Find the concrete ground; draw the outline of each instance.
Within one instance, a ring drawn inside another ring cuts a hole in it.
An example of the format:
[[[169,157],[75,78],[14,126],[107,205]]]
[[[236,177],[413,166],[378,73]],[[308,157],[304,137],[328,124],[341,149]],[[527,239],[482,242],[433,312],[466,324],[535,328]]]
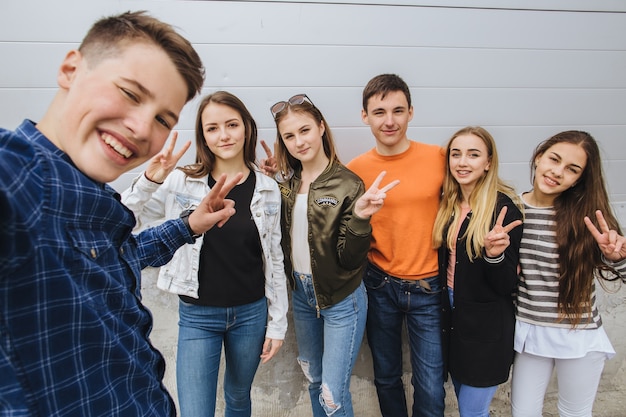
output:
[[[253,416],[290,417],[311,416],[310,403],[306,382],[296,361],[297,351],[292,327],[290,327],[283,347],[276,358],[269,363],[259,367],[253,387]],[[615,294],[606,294],[599,289],[598,297],[605,328],[618,354],[606,363],[594,407],[594,417],[626,417],[626,297],[626,284]],[[155,323],[151,338],[153,343],[165,356],[167,365],[165,383],[176,401],[175,359],[177,338],[178,298],[157,289],[154,278],[145,277],[142,287],[144,302],[153,313]],[[368,344],[364,342],[352,376],[351,389],[356,417],[380,416],[373,380],[371,357]],[[510,384],[500,386],[491,407],[491,417],[510,416]],[[557,417],[556,400],[556,385],[554,380],[547,391],[543,417]],[[459,416],[453,390],[448,382],[445,417]],[[218,405],[217,416],[223,416],[223,394],[218,393]],[[410,370],[407,363],[404,378],[405,386],[410,387]]]

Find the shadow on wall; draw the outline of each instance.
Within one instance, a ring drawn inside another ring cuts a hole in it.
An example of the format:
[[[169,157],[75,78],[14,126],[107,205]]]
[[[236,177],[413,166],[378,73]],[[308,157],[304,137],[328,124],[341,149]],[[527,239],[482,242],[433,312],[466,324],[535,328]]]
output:
[[[272,417],[298,417],[311,415],[310,401],[306,381],[297,362],[297,350],[291,314],[289,314],[289,327],[284,344],[277,356],[272,361],[259,367],[252,389],[253,416]],[[623,393],[626,388],[626,320],[626,284],[618,292],[611,294],[598,290],[598,300],[606,329],[617,353],[615,357],[606,363],[594,408],[594,417],[613,417],[624,416],[625,401]],[[153,313],[155,323],[151,338],[153,343],[164,355],[167,363],[165,385],[177,402],[175,364],[178,327],[178,297],[156,289],[156,279],[145,276],[142,285],[143,301]],[[372,358],[365,339],[352,375],[351,384],[355,415],[361,417],[376,417],[380,415],[373,379]],[[510,416],[510,383],[500,386],[491,407],[491,417]],[[556,384],[553,379],[546,395],[545,416],[557,416],[556,401]],[[446,385],[446,417],[458,416],[458,410],[452,386],[449,381]],[[405,361],[403,381],[407,390],[407,400],[411,403],[411,374],[408,362],[408,346],[405,341],[402,348]],[[223,416],[224,405],[222,392],[218,391],[217,416]],[[223,378],[223,362],[220,371],[220,382]]]

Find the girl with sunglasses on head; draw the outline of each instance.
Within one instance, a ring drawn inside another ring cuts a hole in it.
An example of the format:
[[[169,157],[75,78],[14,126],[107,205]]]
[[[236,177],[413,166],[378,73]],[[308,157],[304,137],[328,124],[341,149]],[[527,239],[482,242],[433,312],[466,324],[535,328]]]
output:
[[[451,376],[458,402],[460,417],[489,417],[489,407],[498,386],[508,380],[513,357],[513,335],[515,322],[513,293],[518,283],[517,269],[522,228],[522,213],[518,207],[519,201],[512,187],[505,184],[498,176],[498,158],[495,142],[490,133],[481,127],[467,127],[456,132],[448,142],[446,149],[446,171],[443,187],[443,197],[436,219],[433,234],[434,247],[438,248],[440,281],[442,288],[444,361]]]
[[[224,394],[226,417],[251,416],[251,386],[260,361],[265,363],[274,357],[282,345],[287,327],[288,298],[281,245],[280,214],[281,197],[276,182],[259,171],[255,164],[257,133],[256,123],[243,103],[229,92],[219,91],[204,98],[199,105],[196,123],[196,163],[171,171],[188,146],[176,155],[172,155],[173,143],[167,152],[152,161],[145,173],[136,179],[124,195],[124,203],[135,212],[139,228],[167,218],[187,215],[209,191],[219,177],[226,174],[228,179],[240,176],[240,181],[225,197],[235,201],[236,213],[223,225],[197,237],[195,244],[183,247],[175,255],[171,262],[160,270],[157,284],[159,288],[179,295],[179,332],[176,371],[181,417],[213,416],[215,412],[219,369],[222,347],[225,354]]]
[[[314,417],[354,415],[349,387],[351,374],[363,337],[367,307],[367,296],[361,279],[370,242],[371,227],[368,219],[382,207],[387,192],[399,182],[395,181],[378,189],[385,172],[381,173],[370,189],[365,192],[363,182],[339,162],[330,129],[319,109],[302,93],[286,101],[276,103],[271,109],[277,128],[276,160],[280,178],[283,182],[279,183],[283,199],[283,248],[285,255],[285,266],[292,288],[293,316],[299,353],[298,360],[308,381]]]
[[[525,223],[520,250],[521,278],[518,292],[515,337],[515,358],[512,377],[512,413],[514,417],[541,416],[545,393],[554,368],[558,383],[558,410],[561,417],[592,416],[592,408],[605,360],[613,356],[615,352],[604,330],[596,303],[595,280],[604,286],[605,280],[626,279],[626,243],[611,209],[603,178],[599,148],[593,137],[586,132],[566,131],[557,134],[537,146],[531,160],[533,190],[522,195],[525,208]]]

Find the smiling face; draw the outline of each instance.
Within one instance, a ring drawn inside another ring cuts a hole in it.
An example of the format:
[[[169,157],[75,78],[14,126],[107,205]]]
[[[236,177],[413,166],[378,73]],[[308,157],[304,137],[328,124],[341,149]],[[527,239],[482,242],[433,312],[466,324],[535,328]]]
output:
[[[467,198],[471,193],[480,179],[484,176],[489,169],[491,164],[491,159],[485,142],[480,138],[473,134],[462,134],[453,139],[449,146],[449,169],[451,174],[461,187],[463,195]]]
[[[324,152],[322,137],[325,131],[324,125],[317,122],[308,112],[294,112],[289,110],[288,114],[282,117],[278,125],[278,130],[285,147],[291,156],[301,162],[303,166],[310,164],[315,165],[319,163],[327,163],[328,159]]]
[[[379,153],[383,155],[393,155],[401,153],[408,149],[409,143],[407,136],[408,123],[412,120],[413,114],[413,108],[409,106],[408,101],[405,95],[402,91],[391,91],[382,98],[382,94],[378,94],[369,98],[367,105],[367,111],[362,110],[362,118],[363,122],[370,126],[372,133],[376,139],[376,148]]]
[[[574,185],[580,178],[583,173],[587,163],[587,155],[584,149],[580,146],[575,144],[563,142],[560,142],[553,145],[544,152],[535,158],[535,168],[533,193],[540,199],[553,202],[560,194]]]
[[[54,120],[44,119],[38,127],[50,140],[70,157],[78,169],[94,180],[104,183],[112,181],[124,173],[144,163],[161,150],[175,124],[186,101],[187,85],[166,53],[156,45],[146,42],[128,44],[116,53],[104,57],[91,66],[88,58],[77,51],[71,51],[62,63],[57,79],[60,89],[53,105],[60,109]]]
[[[236,110],[226,105],[211,102],[206,106],[202,112],[202,126],[205,142],[216,159],[225,160],[231,160],[238,157],[243,162],[243,151],[245,143],[245,126],[240,113]]]

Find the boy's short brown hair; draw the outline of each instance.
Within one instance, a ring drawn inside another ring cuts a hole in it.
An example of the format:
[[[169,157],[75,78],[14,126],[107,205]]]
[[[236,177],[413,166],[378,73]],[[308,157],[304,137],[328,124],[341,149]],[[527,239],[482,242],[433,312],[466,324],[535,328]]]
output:
[[[79,50],[84,56],[88,57],[90,63],[96,63],[105,58],[115,55],[126,45],[135,42],[150,42],[162,48],[164,52],[168,55],[187,85],[188,89],[187,101],[191,100],[196,94],[200,92],[204,82],[205,70],[201,60],[197,53],[189,41],[175,31],[172,26],[149,15],[145,11],[129,12],[101,19],[92,26],[80,45]]]
[[[367,108],[368,102],[371,97],[380,94],[384,100],[384,98],[389,92],[399,91],[403,92],[406,97],[408,103],[408,107],[411,108],[411,97],[409,88],[405,81],[399,76],[395,74],[381,74],[369,80],[363,91],[363,109],[367,114]]]

